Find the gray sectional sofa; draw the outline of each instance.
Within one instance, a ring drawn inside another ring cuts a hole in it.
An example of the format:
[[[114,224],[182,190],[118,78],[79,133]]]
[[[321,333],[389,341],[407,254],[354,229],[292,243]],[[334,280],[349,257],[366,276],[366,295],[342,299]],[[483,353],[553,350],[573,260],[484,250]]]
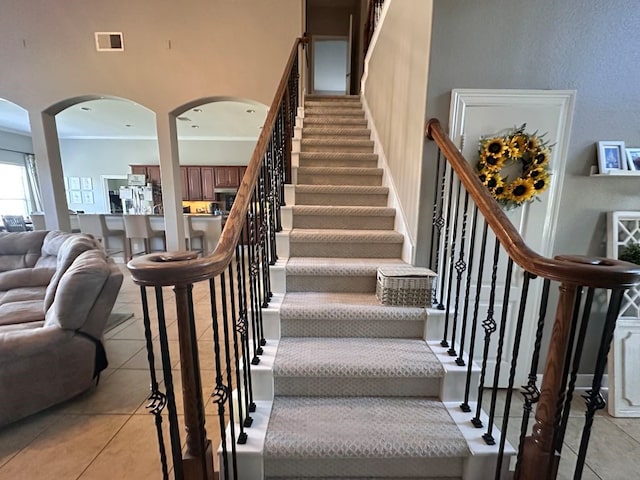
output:
[[[102,342],[103,331],[120,289],[123,277],[118,267],[106,254],[100,243],[90,236],[52,231],[33,231],[35,232],[0,233],[0,427],[73,397],[95,385],[107,362]]]

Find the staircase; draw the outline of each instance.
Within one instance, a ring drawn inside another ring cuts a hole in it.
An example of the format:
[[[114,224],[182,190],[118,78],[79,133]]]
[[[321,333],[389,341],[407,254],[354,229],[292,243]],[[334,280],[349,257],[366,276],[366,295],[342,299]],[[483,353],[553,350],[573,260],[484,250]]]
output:
[[[293,479],[481,479],[494,477],[486,468],[486,447],[471,447],[450,413],[460,402],[446,406],[442,401],[451,387],[444,386],[446,371],[455,382],[455,370],[460,371],[437,342],[426,342],[427,310],[423,308],[383,306],[375,297],[377,266],[406,264],[401,259],[403,236],[394,230],[395,210],[387,207],[388,188],[382,186],[382,175],[358,97],[307,97],[297,136],[300,147],[297,166],[294,158],[294,185],[282,213],[284,232],[278,236],[280,279],[274,281],[275,298],[265,315],[267,343],[262,363],[253,370],[257,385],[268,391],[263,398],[271,415],[255,423],[264,430],[262,465],[240,478]],[[483,460],[475,464],[470,459],[471,449]],[[239,465],[249,461],[240,454]]]

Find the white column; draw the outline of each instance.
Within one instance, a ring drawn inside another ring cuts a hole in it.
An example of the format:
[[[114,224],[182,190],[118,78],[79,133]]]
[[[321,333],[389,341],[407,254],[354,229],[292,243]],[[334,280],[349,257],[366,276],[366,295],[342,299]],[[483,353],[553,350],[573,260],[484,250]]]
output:
[[[39,112],[29,111],[32,140],[35,155],[43,206],[45,217],[45,225],[48,230],[56,230],[71,231],[70,219],[63,180],[63,172],[58,135],[54,115]]]
[[[182,203],[182,186],[179,162],[178,143],[176,121],[176,116],[169,114],[157,114],[156,119],[158,139],[159,157],[162,185],[162,194],[167,246],[167,251],[185,251],[185,242]]]

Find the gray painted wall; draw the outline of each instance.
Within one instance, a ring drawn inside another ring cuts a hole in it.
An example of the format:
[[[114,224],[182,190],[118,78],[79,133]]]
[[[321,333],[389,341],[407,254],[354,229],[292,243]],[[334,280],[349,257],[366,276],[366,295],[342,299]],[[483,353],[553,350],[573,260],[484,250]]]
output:
[[[449,0],[435,2],[430,73],[428,87],[427,118],[436,117],[447,125],[451,88],[576,89],[577,97],[554,252],[605,256],[605,212],[613,210],[640,210],[640,177],[589,177],[589,167],[597,163],[595,143],[599,140],[624,140],[628,146],[640,146],[640,9],[636,0],[615,0],[608,2],[577,0],[534,2],[523,0],[485,0],[481,2]],[[429,144],[424,157],[422,206],[431,206],[433,147]],[[428,245],[430,230],[430,208],[423,208],[419,236],[422,245]],[[594,355],[596,333],[590,336],[586,351]],[[429,259],[426,247],[421,251],[419,260],[424,263]]]

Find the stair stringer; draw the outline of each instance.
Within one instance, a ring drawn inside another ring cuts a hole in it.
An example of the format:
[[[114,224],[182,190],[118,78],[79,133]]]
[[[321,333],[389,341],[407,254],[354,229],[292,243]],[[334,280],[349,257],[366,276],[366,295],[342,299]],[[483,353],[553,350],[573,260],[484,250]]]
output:
[[[386,156],[382,146],[378,132],[365,96],[362,94],[361,99],[362,105],[374,145],[374,153],[378,154],[378,168],[383,168],[382,185],[389,188],[388,199],[388,206],[394,208],[396,212],[394,230],[404,235],[404,241],[401,258],[407,263],[413,265],[416,253],[416,242],[407,227],[406,215],[399,200],[396,186],[388,166]]]

